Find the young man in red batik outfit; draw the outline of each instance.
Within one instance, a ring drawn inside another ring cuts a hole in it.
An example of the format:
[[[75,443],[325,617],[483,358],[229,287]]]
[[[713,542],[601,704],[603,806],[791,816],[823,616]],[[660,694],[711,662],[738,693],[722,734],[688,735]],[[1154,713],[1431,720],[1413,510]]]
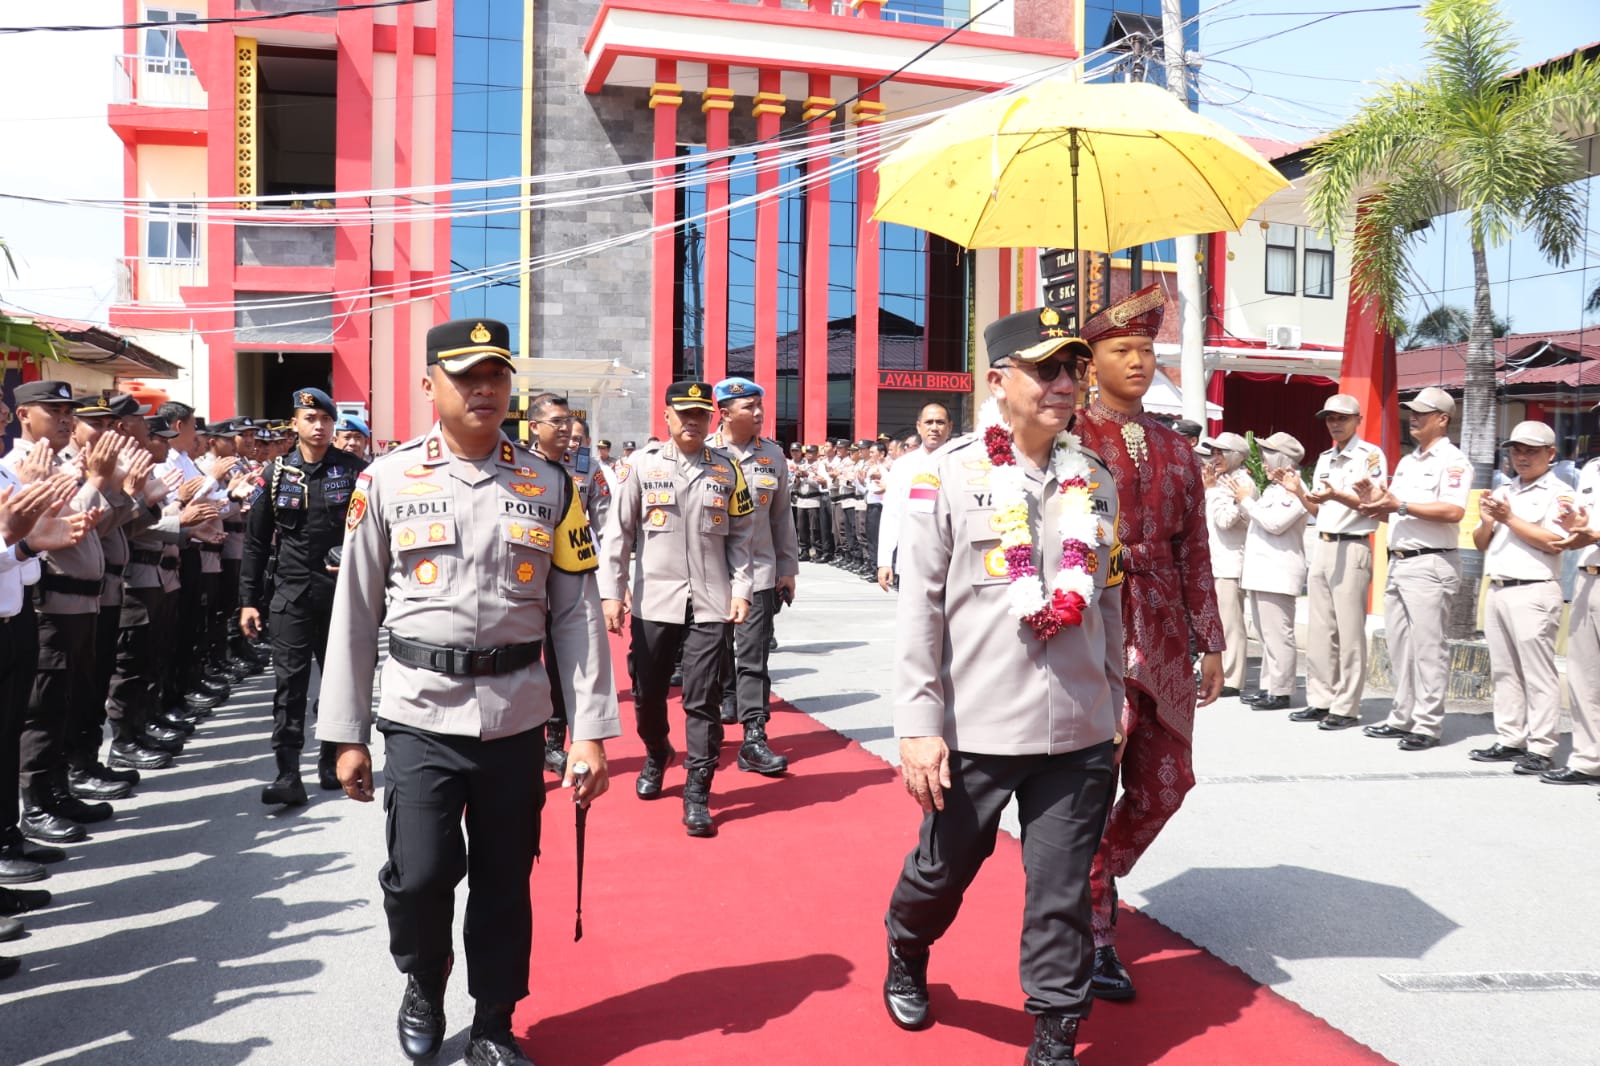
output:
[[[1091,873],[1092,917],[1095,946],[1094,995],[1107,1000],[1132,999],[1135,989],[1115,950],[1116,877],[1126,875],[1176,811],[1194,782],[1190,745],[1197,699],[1190,656],[1191,633],[1202,652],[1200,706],[1213,702],[1223,685],[1220,653],[1225,645],[1211,571],[1200,466],[1189,442],[1142,411],[1142,399],[1155,377],[1154,338],[1161,324],[1165,299],[1158,286],[1149,286],[1086,321],[1081,336],[1092,345],[1099,397],[1075,424],[1086,446],[1101,455],[1114,476],[1120,501],[1119,534],[1125,578],[1123,603],[1126,673],[1120,796],[1115,799]]]

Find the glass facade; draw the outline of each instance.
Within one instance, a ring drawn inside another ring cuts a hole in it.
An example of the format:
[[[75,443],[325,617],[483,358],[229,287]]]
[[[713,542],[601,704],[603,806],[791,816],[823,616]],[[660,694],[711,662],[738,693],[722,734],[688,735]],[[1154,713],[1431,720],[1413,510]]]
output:
[[[458,183],[515,176],[522,172],[522,97],[524,0],[455,0],[454,80],[451,181]],[[478,217],[457,217],[451,221],[451,268],[458,276],[451,300],[451,317],[491,317],[508,323],[514,343],[520,328],[520,301],[517,275],[499,273],[491,281],[459,276],[515,263],[520,259],[519,213],[507,211]],[[489,190],[457,190],[452,197],[457,204],[517,195],[516,186],[504,186]]]
[[[800,373],[805,361],[804,293],[826,285],[828,328],[827,437],[853,437],[856,333],[856,177],[847,170],[829,179],[828,278],[807,278],[805,250],[806,204],[804,187],[787,188],[779,197],[777,313],[778,398],[768,405],[772,432],[783,442],[795,440],[802,406]],[[953,243],[911,227],[885,223],[880,233],[879,366],[884,369],[967,371],[970,299],[968,256]],[[691,220],[681,228],[675,290],[678,326],[675,348],[675,374],[703,373],[704,293],[708,278],[704,238],[705,185],[694,183],[679,195],[679,218]],[[728,373],[754,375],[755,321],[756,209],[753,202],[734,209],[729,216],[728,297]],[[730,204],[756,195],[753,155],[734,159],[729,178]],[[690,176],[703,176],[702,147],[681,149]],[[779,184],[799,183],[800,167],[783,167]],[[807,427],[805,434],[812,441],[824,435],[821,427]]]

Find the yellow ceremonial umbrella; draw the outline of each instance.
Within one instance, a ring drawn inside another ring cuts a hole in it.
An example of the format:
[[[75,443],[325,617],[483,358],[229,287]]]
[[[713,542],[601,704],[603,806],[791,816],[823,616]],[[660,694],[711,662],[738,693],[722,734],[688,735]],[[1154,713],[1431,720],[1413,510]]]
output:
[[[969,248],[1041,246],[1112,252],[1179,235],[1237,230],[1264,199],[1289,184],[1266,160],[1234,134],[1191,111],[1169,91],[1144,83],[1083,83],[1057,76],[1015,91],[1003,91],[954,110],[913,135],[882,161],[875,219],[929,230]]]

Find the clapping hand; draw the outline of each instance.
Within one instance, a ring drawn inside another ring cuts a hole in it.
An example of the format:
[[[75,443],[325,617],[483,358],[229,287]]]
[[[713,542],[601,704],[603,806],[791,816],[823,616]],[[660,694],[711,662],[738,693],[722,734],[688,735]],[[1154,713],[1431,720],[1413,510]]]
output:
[[[65,503],[71,496],[75,487],[73,479],[65,475],[59,475],[48,480],[32,483],[21,488],[7,487],[0,495],[0,539],[9,544],[14,544],[28,537],[42,519],[55,517]]]
[[[42,481],[51,476],[54,466],[55,452],[53,448],[43,441],[37,441],[23,459],[17,464],[16,473],[20,481],[25,485]]]
[[[1562,508],[1558,515],[1557,522],[1568,534],[1552,544],[1557,550],[1565,550],[1583,548],[1600,542],[1600,530],[1589,525],[1590,513],[1586,507],[1569,505]]]
[[[206,479],[198,476],[182,482],[177,490],[179,502],[187,505],[195,496],[203,486]]]
[[[1501,497],[1491,494],[1486,494],[1480,499],[1479,508],[1480,516],[1494,522],[1504,521],[1510,512],[1509,506]]]
[[[134,499],[146,492],[150,473],[154,465],[153,456],[130,439],[133,449],[124,453],[124,475],[122,483],[124,494]]]

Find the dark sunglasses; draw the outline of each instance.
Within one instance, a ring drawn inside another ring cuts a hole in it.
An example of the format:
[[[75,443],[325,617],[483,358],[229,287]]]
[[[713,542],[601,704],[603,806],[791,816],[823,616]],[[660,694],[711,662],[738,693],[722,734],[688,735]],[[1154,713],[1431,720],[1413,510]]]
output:
[[[1087,372],[1087,361],[1073,355],[1065,358],[1054,356],[1037,362],[1011,359],[1012,365],[1029,366],[1036,377],[1043,383],[1053,382],[1065,370],[1069,371],[1074,381],[1081,381]]]

